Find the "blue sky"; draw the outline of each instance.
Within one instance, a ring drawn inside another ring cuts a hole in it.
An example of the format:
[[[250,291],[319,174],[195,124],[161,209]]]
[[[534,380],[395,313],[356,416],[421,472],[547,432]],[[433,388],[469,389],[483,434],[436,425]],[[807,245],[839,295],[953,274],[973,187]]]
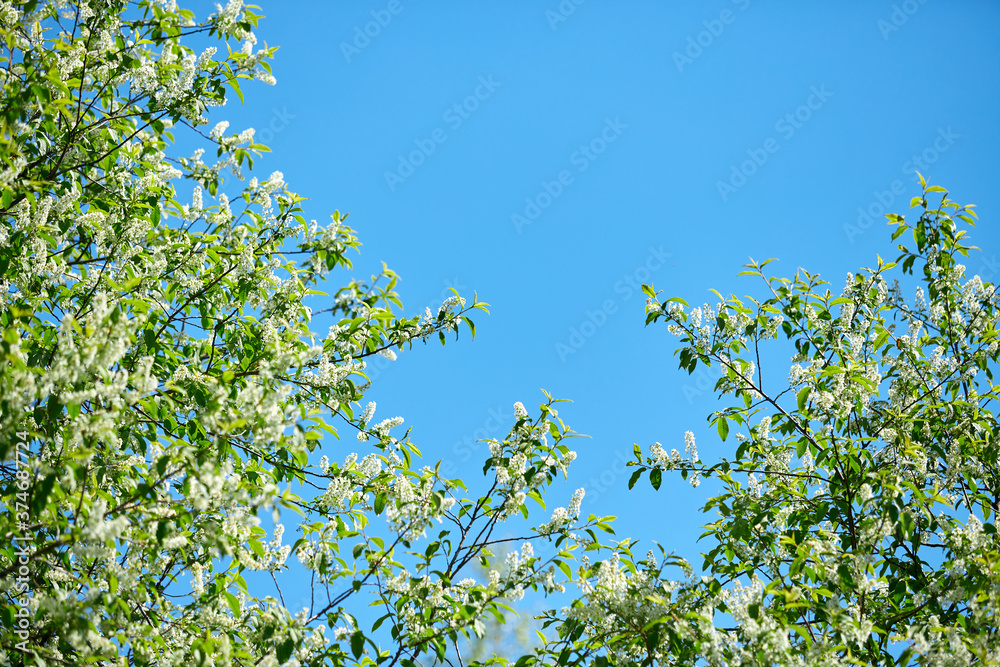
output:
[[[381,416],[404,415],[428,461],[453,460],[460,477],[481,477],[482,460],[466,440],[506,433],[518,399],[535,415],[542,389],[571,400],[559,413],[583,438],[568,482],[553,489],[554,504],[564,504],[577,486],[589,486],[585,511],[618,515],[617,534],[660,543],[700,564],[699,526],[711,518],[697,511],[712,489],[668,477],[657,494],[644,482],[629,494],[618,458],[656,441],[682,450],[684,431],[693,430],[705,461],[729,452],[704,419],[718,404],[709,389],[715,378],[678,372],[673,340],[662,325],[645,328],[640,281],[692,302],[715,301],[708,291],[760,294],[760,286],[736,275],[748,259],[780,258],[773,271],[790,276],[798,266],[820,273],[839,291],[847,273],[896,255],[880,213],[904,211],[918,190],[914,170],[948,189],[959,203],[976,203],[982,220],[972,239],[985,252],[967,263],[987,280],[1000,277],[995,156],[1000,152],[1000,5],[986,1],[828,2],[765,3],[755,0],[678,3],[521,2],[507,3],[381,0],[374,2],[265,2],[258,39],[280,47],[274,64],[277,86],[250,85],[245,106],[232,103],[211,118],[232,120],[231,131],[253,126],[274,152],[260,161],[260,171],[281,170],[292,189],[308,197],[307,216],[325,221],[334,209],[347,211],[364,244],[353,273],[366,278],[385,262],[402,276],[399,291],[410,315],[438,305],[452,287],[491,303],[491,315],[477,317],[477,340],[416,348],[377,370],[372,392]],[[325,445],[330,458],[340,459],[358,445],[351,436]],[[782,352],[772,373],[784,378],[788,363]]]

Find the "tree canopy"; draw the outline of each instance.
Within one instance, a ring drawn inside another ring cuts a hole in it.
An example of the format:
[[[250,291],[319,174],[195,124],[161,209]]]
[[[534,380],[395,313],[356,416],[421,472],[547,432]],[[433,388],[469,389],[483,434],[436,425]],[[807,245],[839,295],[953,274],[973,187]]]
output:
[[[0,436],[5,511],[0,518],[4,606],[1,645],[7,661],[37,664],[314,664],[364,659],[407,664],[483,626],[482,614],[500,614],[502,601],[529,587],[556,587],[556,557],[532,558],[530,544],[513,553],[486,582],[458,575],[468,564],[489,558],[495,526],[526,509],[575,456],[563,441],[571,434],[549,400],[531,417],[520,405],[508,436],[493,443],[486,467],[494,481],[480,497],[424,464],[397,417],[377,419],[373,402],[364,403],[366,359],[458,331],[483,304],[454,295],[436,311],[402,317],[392,270],[330,290],[327,279],[348,268],[359,240],[338,211],[327,226],[305,219],[301,197],[289,190],[280,172],[246,181],[243,173],[265,147],[255,143],[253,130],[231,133],[225,120],[206,131],[208,115],[250,79],[273,82],[268,63],[274,48],[256,48],[257,13],[235,0],[204,20],[170,2],[7,3],[4,7],[2,194]],[[311,575],[314,602],[305,610],[286,608],[280,592],[248,583],[249,573],[288,574],[291,554]],[[380,647],[351,611],[358,601],[379,603],[391,648]],[[564,541],[579,510],[576,504],[544,518],[534,534]],[[358,438],[358,451],[337,462],[310,457],[324,437]],[[181,140],[204,144],[189,155],[176,155]],[[210,38],[218,44],[196,52],[187,42]],[[297,516],[295,534],[286,536],[282,518]]]
[[[771,277],[762,261],[744,271],[761,279],[762,295],[690,307],[647,286],[646,324],[662,323],[680,339],[680,368],[721,368],[716,390],[725,404],[708,419],[735,454],[716,463],[702,461],[690,433],[683,454],[659,444],[636,448],[630,488],[645,476],[656,490],[670,472],[692,483],[714,478],[724,491],[707,499],[704,563],[694,566],[673,555],[668,544],[639,554],[632,539],[613,540],[612,517],[581,515],[582,488],[565,507],[545,509],[545,491],[577,458],[551,395],[532,412],[519,403],[505,436],[489,440],[481,479],[450,479],[437,464],[425,464],[401,417],[377,418],[366,367],[370,359],[475,330],[472,316],[487,305],[456,292],[436,311],[405,315],[391,268],[361,280],[350,275],[359,238],[338,210],[321,226],[278,171],[263,179],[249,175],[265,146],[211,116],[251,80],[274,83],[268,62],[276,49],[257,45],[258,10],[234,0],[203,19],[167,0],[66,2],[0,2],[2,104],[0,140],[0,482],[4,501],[0,518],[0,664],[214,665],[466,664],[461,647],[511,615],[510,602],[538,592],[552,601],[538,646],[485,661],[523,665],[999,664],[1000,551],[995,526],[1000,490],[996,415],[997,297],[994,285],[965,273],[972,208],[952,202],[942,188],[924,183],[907,216],[889,215],[900,256],[850,275],[841,291],[802,269],[792,278]],[[309,582],[306,608],[286,604],[285,592]],[[764,367],[776,352],[793,354],[791,369]],[[332,462],[324,442],[357,443]]]
[[[709,477],[721,482],[722,492],[711,496],[702,508],[714,516],[702,536],[710,543],[700,571],[679,562],[687,577],[670,581],[653,552],[641,561],[622,556],[584,573],[583,596],[559,619],[563,647],[579,660],[625,664],[816,665],[967,665],[1000,663],[1000,552],[995,525],[1000,492],[997,410],[998,298],[994,284],[966,275],[967,229],[976,219],[971,207],[952,202],[943,188],[924,183],[922,193],[911,200],[912,216],[887,215],[900,256],[848,275],[841,290],[801,268],[792,278],[772,277],[765,269],[771,260],[748,264],[743,274],[761,279],[762,298],[718,297],[718,303],[692,307],[678,297],[663,299],[647,285],[647,324],[662,323],[680,339],[679,366],[691,374],[701,365],[719,366],[721,375],[714,388],[725,404],[707,418],[722,441],[734,443],[734,456],[712,463],[701,461],[692,432],[685,436],[685,455],[656,443],[643,452],[637,445],[630,488],[645,475],[657,490],[668,470],[697,485]],[[779,340],[791,355],[791,367],[765,368]]]

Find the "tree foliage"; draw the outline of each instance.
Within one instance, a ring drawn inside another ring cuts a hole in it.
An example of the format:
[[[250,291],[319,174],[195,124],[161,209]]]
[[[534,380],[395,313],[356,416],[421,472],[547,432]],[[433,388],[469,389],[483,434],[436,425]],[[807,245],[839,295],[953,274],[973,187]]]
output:
[[[329,280],[344,276],[359,240],[338,211],[325,227],[305,218],[303,199],[288,189],[279,171],[262,180],[243,177],[262,150],[251,129],[232,134],[224,120],[205,132],[210,108],[221,106],[250,79],[274,83],[268,63],[274,48],[256,48],[257,13],[235,0],[201,21],[172,1],[0,2],[3,89],[0,190],[0,473],[4,510],[0,515],[3,664],[267,665],[286,664],[410,664],[484,628],[482,617],[504,615],[503,599],[519,597],[527,587],[556,590],[578,541],[569,536],[578,519],[580,495],[519,539],[499,537],[498,526],[527,510],[575,457],[564,440],[572,435],[548,398],[533,418],[518,404],[516,421],[504,438],[492,442],[482,495],[418,462],[419,453],[396,417],[375,421],[375,403],[364,405],[366,359],[458,331],[483,304],[454,295],[438,311],[402,317],[392,270],[329,290]],[[461,577],[473,562],[491,566],[493,544],[519,546],[487,582]],[[280,582],[311,581],[310,604],[303,610],[286,607]],[[357,435],[357,449],[317,460],[321,441]],[[559,546],[546,559],[532,556],[531,540],[552,540]],[[356,619],[369,603],[381,611],[373,627]],[[280,521],[291,516],[297,524],[289,537]],[[180,141],[202,147],[178,156]],[[594,516],[583,525],[608,525]]]
[[[711,464],[700,459],[692,432],[687,432],[685,454],[654,444],[644,454],[637,446],[630,488],[645,474],[658,490],[668,470],[698,485],[701,479],[716,479],[722,490],[703,505],[714,517],[702,536],[709,543],[700,577],[689,564],[677,562],[688,576],[671,581],[653,552],[640,562],[627,550],[580,573],[584,596],[563,613],[549,615],[561,636],[549,651],[554,663],[762,665],[967,665],[1000,663],[1000,546],[996,530],[1000,480],[997,412],[998,298],[995,285],[966,275],[967,231],[976,215],[921,179],[924,191],[911,201],[912,217],[888,215],[893,239],[903,238],[897,260],[849,275],[842,291],[832,291],[820,277],[800,269],[792,279],[767,275],[769,261],[748,264],[743,274],[759,278],[765,289],[761,299],[718,296],[718,304],[691,308],[680,298],[663,299],[647,285],[647,324],[663,322],[680,340],[679,366],[690,373],[701,365],[721,368],[716,390],[724,404],[707,421],[734,454]],[[761,361],[778,357],[768,345],[793,354],[787,378]]]
[[[439,465],[424,465],[400,418],[376,419],[366,360],[459,332],[485,304],[455,294],[435,312],[404,316],[389,267],[367,279],[348,278],[358,239],[339,211],[326,226],[307,219],[305,200],[288,188],[281,173],[245,180],[265,146],[207,117],[251,79],[273,84],[270,47],[257,48],[255,9],[234,0],[203,20],[169,0],[31,1],[0,2],[2,105],[0,116],[0,535],[0,664],[230,665],[459,664],[465,639],[482,635],[530,590],[555,595],[567,605],[541,615],[549,640],[534,650],[484,661],[528,665],[963,665],[999,663],[1000,552],[998,548],[997,299],[995,285],[965,272],[972,212],[926,182],[909,218],[889,215],[900,256],[850,276],[840,293],[806,270],[786,279],[768,275],[766,261],[746,267],[764,285],[761,299],[729,297],[694,309],[647,286],[647,324],[662,323],[680,338],[680,367],[718,366],[721,406],[708,421],[733,454],[715,463],[702,462],[690,432],[683,455],[657,444],[636,451],[630,488],[645,475],[657,490],[673,472],[695,485],[711,477],[722,491],[706,501],[708,550],[700,570],[660,548],[641,557],[631,540],[602,544],[612,517],[579,517],[583,491],[539,520],[546,489],[573,461],[568,429],[548,394],[533,416],[518,402],[509,432],[490,442],[481,482],[445,478]],[[286,605],[283,591],[309,581],[306,609]],[[788,377],[763,364],[784,351],[794,355]],[[358,442],[331,462],[321,449],[335,440]]]

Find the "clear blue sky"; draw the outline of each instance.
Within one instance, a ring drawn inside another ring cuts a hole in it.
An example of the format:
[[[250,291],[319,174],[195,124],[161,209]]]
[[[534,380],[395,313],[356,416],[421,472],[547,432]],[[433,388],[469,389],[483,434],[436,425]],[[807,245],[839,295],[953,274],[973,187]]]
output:
[[[253,127],[274,152],[260,163],[263,174],[279,168],[294,190],[308,197],[308,216],[325,221],[334,209],[348,211],[364,245],[354,274],[365,278],[386,262],[403,277],[399,289],[411,315],[440,303],[450,285],[490,303],[492,315],[478,317],[477,340],[416,348],[378,372],[372,393],[382,417],[403,415],[428,460],[452,459],[461,477],[481,477],[481,457],[466,458],[465,438],[503,435],[519,399],[535,414],[541,388],[573,401],[560,411],[570,426],[593,437],[574,441],[580,457],[552,497],[562,505],[579,485],[591,487],[584,510],[619,516],[618,535],[657,541],[700,564],[699,526],[711,518],[696,512],[713,487],[694,488],[670,476],[657,494],[644,482],[629,494],[626,474],[611,473],[617,454],[628,457],[634,443],[682,448],[684,430],[694,430],[705,461],[728,451],[704,421],[718,402],[676,367],[675,344],[663,326],[644,328],[644,299],[629,283],[650,280],[667,294],[714,302],[708,290],[759,294],[759,286],[736,275],[748,258],[778,257],[775,272],[791,275],[798,266],[823,274],[839,291],[846,273],[895,254],[878,207],[902,213],[918,190],[914,170],[951,189],[954,200],[977,204],[982,220],[972,239],[985,253],[967,264],[992,280],[1000,279],[996,158],[1000,144],[1000,5],[987,1],[703,2],[448,2],[265,2],[258,39],[280,47],[274,64],[277,86],[249,85],[246,105],[231,104],[211,118],[233,120],[232,131]],[[326,447],[338,460],[358,445],[351,435]],[[604,473],[612,487],[600,493],[590,482]],[[876,222],[858,225],[859,208],[872,211]]]

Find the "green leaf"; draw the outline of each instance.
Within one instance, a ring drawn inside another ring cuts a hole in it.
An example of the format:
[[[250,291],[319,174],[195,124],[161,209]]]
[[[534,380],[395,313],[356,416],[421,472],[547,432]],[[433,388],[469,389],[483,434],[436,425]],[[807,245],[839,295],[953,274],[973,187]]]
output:
[[[355,659],[359,659],[364,651],[365,637],[363,633],[358,631],[352,635],[350,640],[352,653]]]
[[[255,539],[251,539],[247,541],[247,543],[251,550],[259,557],[264,557],[265,552],[259,540]]]
[[[650,471],[650,482],[652,486],[655,490],[659,490],[662,480],[662,473],[659,468],[655,468]]]
[[[797,392],[797,408],[799,412],[803,412],[807,404],[808,398],[811,392],[811,387],[806,387]]]
[[[387,619],[392,618],[392,613],[383,616],[376,620],[372,627],[373,632],[377,630],[383,623]]]
[[[295,645],[291,638],[287,638],[276,647],[276,656],[279,663],[284,663],[290,658],[294,650]]]
[[[53,489],[56,478],[56,473],[49,473],[42,481],[39,485],[31,501],[31,509],[33,516],[39,516],[46,506],[49,497]]]
[[[728,420],[724,417],[720,417],[717,424],[718,432],[722,440],[726,442],[729,432]]]
[[[225,595],[228,604],[233,613],[233,616],[237,619],[241,617],[241,613],[240,606],[239,602],[236,596],[226,590]]]
[[[167,521],[162,519],[158,521],[156,533],[156,542],[158,546],[162,546],[163,543],[166,538],[168,532],[169,526]]]

